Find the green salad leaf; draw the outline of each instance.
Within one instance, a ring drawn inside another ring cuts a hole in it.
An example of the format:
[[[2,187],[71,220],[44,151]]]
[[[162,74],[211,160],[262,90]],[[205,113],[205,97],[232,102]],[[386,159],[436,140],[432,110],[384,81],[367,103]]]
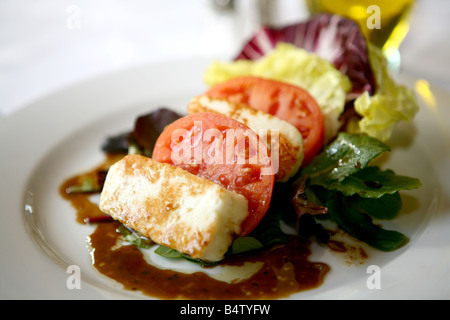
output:
[[[179,251],[169,248],[165,246],[159,245],[155,250],[154,252],[159,255],[168,258],[184,258],[184,255],[179,252]]]
[[[408,238],[403,234],[397,231],[384,229],[376,224],[373,223],[371,217],[367,214],[355,209],[352,205],[349,204],[349,200],[337,192],[332,192],[327,202],[328,211],[331,219],[332,219],[345,231],[356,238],[381,251],[393,251],[403,246],[408,242]]]
[[[254,250],[259,249],[264,247],[264,246],[259,240],[254,237],[247,236],[245,237],[240,237],[234,240],[231,247],[231,254],[236,254]]]
[[[418,179],[395,174],[392,170],[382,170],[378,167],[374,166],[368,166],[370,162],[381,154],[391,149],[382,142],[372,137],[362,134],[351,134],[341,132],[333,142],[329,145],[306,167],[302,170],[302,174],[308,176],[310,185],[319,185],[331,190],[337,190],[341,192],[346,196],[350,196],[354,194],[358,194],[362,197],[373,198],[378,198],[385,194],[391,194],[398,191],[414,189],[420,187],[421,183]]]
[[[203,266],[213,266],[218,264],[220,262],[212,262],[204,261],[199,259],[195,259],[186,254],[181,253],[178,251],[174,249],[172,249],[162,245],[159,245],[154,251],[154,253],[166,258],[175,259],[184,259],[191,262],[196,263]]]
[[[281,187],[275,189],[269,209],[262,220],[255,229],[247,237],[240,237],[234,240],[228,255],[231,255],[244,252],[258,249],[271,246],[276,243],[285,243],[289,240],[287,234],[282,231],[280,224],[284,212],[287,208],[286,207],[287,202],[278,195],[280,191]]]
[[[392,219],[396,217],[400,211],[402,207],[402,200],[399,192],[396,192],[392,194],[385,194],[378,198],[365,198],[355,195],[349,198],[348,202],[354,209],[367,214],[374,218],[381,220],[388,220]]]
[[[146,249],[151,247],[154,243],[153,241],[134,230],[126,227],[124,225],[120,225],[118,228],[119,233],[124,237],[124,240],[133,244],[140,248]]]
[[[368,43],[369,58],[372,69],[374,73],[376,84],[376,92],[371,96],[367,91],[357,98],[354,102],[355,111],[361,116],[361,119],[353,120],[348,126],[349,132],[356,133],[364,133],[383,141],[387,141],[390,137],[395,126],[400,121],[404,121],[409,122],[414,118],[419,109],[414,92],[406,86],[397,84],[391,76],[388,69],[387,62],[381,50]]]
[[[347,177],[352,174],[367,166],[369,162],[384,152],[391,150],[388,146],[380,141],[367,135],[359,134],[352,134],[341,132],[334,141],[325,148],[323,152],[318,155],[309,165],[302,170],[302,174],[311,177],[311,184],[321,185],[327,187],[334,184],[339,183]]]
[[[342,230],[373,247],[383,251],[391,251],[397,249],[406,244],[408,240],[405,235],[397,231],[384,229],[371,220],[376,219],[392,219],[396,217],[402,208],[402,202],[398,191],[418,188],[422,185],[419,179],[397,175],[391,170],[382,170],[376,166],[371,166],[370,162],[384,152],[391,151],[389,147],[377,139],[364,134],[358,134],[340,133],[335,140],[329,145],[315,158],[313,162],[302,170],[301,175],[297,180],[303,183],[296,183],[303,188],[302,193],[307,196],[307,200],[327,208],[327,217],[337,223]],[[304,211],[301,207],[296,209],[300,213]]]
[[[85,177],[82,181],[82,183],[78,185],[74,185],[70,186],[65,190],[67,194],[78,193],[95,193],[101,191],[101,187],[96,183],[92,177]]]
[[[342,132],[307,166],[300,172],[298,177],[288,182],[276,184],[269,209],[260,223],[249,235],[235,239],[225,256],[229,256],[268,247],[277,243],[287,243],[290,236],[281,229],[281,221],[297,227],[298,235],[305,238],[315,237],[321,244],[330,240],[330,234],[321,224],[322,220],[332,220],[344,231],[380,251],[393,251],[405,245],[408,241],[408,237],[399,231],[384,229],[376,220],[386,220],[395,218],[401,210],[402,202],[400,191],[419,188],[421,184],[419,179],[398,175],[392,170],[384,170],[370,164],[372,160],[391,149],[386,144],[365,134],[353,134]],[[196,259],[159,244],[154,253],[167,258],[181,259],[207,266],[217,265],[220,261],[212,263]],[[142,248],[147,248],[154,244],[140,234],[122,226],[119,230],[126,240]]]
[[[391,194],[403,190],[409,190],[417,188],[421,186],[420,180],[415,178],[398,175],[392,170],[382,170],[378,167],[374,166],[369,166],[362,169],[347,177],[339,183],[333,184],[333,189],[340,191],[346,196],[350,196],[356,194],[366,198],[378,198],[386,194]]]

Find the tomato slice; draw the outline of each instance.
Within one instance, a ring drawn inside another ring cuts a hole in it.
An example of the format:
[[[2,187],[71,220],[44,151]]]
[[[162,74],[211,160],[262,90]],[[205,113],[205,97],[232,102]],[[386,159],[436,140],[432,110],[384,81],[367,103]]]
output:
[[[248,201],[249,215],[242,224],[240,236],[248,235],[258,224],[265,214],[269,207],[274,185],[274,171],[271,158],[266,145],[253,130],[236,120],[214,113],[198,113],[178,119],[166,127],[156,142],[152,157],[155,161],[172,164],[180,167],[187,171],[216,183],[227,189],[243,195]]]
[[[301,132],[304,142],[304,158],[302,166],[309,164],[316,155],[320,152],[323,147],[324,141],[324,122],[321,110],[315,99],[303,88],[278,81],[251,76],[245,76],[231,79],[211,87],[205,94],[214,98],[222,98],[234,102],[244,103],[255,109],[260,110],[275,116],[292,124]]]

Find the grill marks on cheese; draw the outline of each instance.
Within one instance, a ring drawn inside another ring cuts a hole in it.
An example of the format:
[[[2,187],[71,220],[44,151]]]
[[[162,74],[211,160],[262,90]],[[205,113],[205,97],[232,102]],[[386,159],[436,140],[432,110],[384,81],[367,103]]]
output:
[[[272,155],[278,156],[278,161],[272,161],[278,164],[278,169],[275,176],[276,181],[280,182],[284,182],[296,174],[303,162],[303,139],[301,133],[293,125],[272,115],[259,110],[254,109],[245,104],[232,102],[225,99],[213,98],[206,95],[200,95],[192,99],[188,105],[187,110],[189,114],[204,112],[211,112],[220,114],[239,121],[249,127],[258,134],[262,140],[266,142]],[[279,131],[279,138],[278,145],[271,144],[271,139],[270,132],[275,129]],[[278,147],[274,151],[272,147]],[[266,131],[268,135],[263,135]]]
[[[212,182],[192,174],[180,168],[167,164],[159,163],[149,158],[138,155],[128,155],[110,167],[102,192],[100,200],[100,210],[116,220],[148,237],[157,243],[189,255],[194,258],[209,261],[219,261],[223,259],[225,254],[235,237],[240,231],[241,224],[248,215],[248,202],[246,198],[234,192],[228,190]]]

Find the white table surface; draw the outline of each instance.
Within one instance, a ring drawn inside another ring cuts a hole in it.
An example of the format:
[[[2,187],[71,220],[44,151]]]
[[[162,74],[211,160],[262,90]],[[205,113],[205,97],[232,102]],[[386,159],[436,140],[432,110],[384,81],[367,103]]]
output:
[[[248,12],[251,0],[239,0],[238,14],[219,13],[210,6],[208,0],[94,0],[0,0],[0,116],[5,117],[38,98],[70,85],[98,75],[137,66],[165,60],[205,56],[230,58],[237,52],[241,42],[248,36],[255,24],[254,12]],[[410,31],[400,49],[402,57],[402,71],[416,77],[425,79],[435,86],[450,92],[450,35],[450,0],[419,0]],[[301,0],[280,0],[278,20],[288,23],[307,17],[307,13]]]

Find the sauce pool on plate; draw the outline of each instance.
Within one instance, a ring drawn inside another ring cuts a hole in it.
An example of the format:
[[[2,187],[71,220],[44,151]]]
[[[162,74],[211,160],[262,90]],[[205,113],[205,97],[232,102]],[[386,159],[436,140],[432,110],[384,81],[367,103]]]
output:
[[[311,253],[309,241],[296,236],[290,236],[287,244],[276,244],[271,247],[234,255],[221,262],[221,266],[230,266],[241,267],[247,262],[260,263],[261,267],[253,274],[247,278],[229,283],[215,279],[204,272],[184,273],[172,270],[162,269],[148,263],[142,251],[134,245],[116,246],[121,236],[118,230],[119,222],[110,220],[100,211],[97,204],[91,200],[92,194],[96,192],[96,184],[101,185],[97,177],[103,177],[108,167],[120,158],[116,155],[108,155],[104,163],[89,172],[72,177],[63,182],[59,190],[62,197],[70,202],[76,211],[76,222],[81,223],[98,222],[94,231],[90,237],[89,242],[92,249],[93,265],[99,272],[123,285],[124,289],[134,291],[140,291],[146,295],[162,299],[269,299],[284,298],[294,293],[319,287],[323,282],[330,268],[327,264],[319,262],[312,262],[308,260]],[[87,178],[93,182],[93,192],[69,192]]]

